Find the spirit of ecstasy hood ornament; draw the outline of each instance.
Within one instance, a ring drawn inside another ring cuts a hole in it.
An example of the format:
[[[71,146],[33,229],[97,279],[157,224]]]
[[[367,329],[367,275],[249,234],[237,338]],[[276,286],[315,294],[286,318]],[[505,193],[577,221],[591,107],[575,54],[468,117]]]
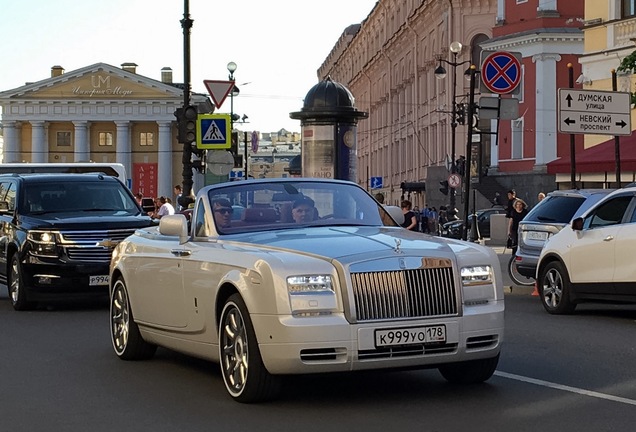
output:
[[[394,239],[396,245],[394,249],[394,252],[399,254],[402,253],[401,248],[400,250],[401,240],[399,239]]]

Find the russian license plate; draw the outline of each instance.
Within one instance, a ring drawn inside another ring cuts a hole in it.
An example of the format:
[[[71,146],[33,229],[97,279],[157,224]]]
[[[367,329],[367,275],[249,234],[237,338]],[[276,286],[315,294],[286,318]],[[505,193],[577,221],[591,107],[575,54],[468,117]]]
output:
[[[528,231],[526,235],[527,235],[527,239],[532,240],[540,241],[544,241],[548,239],[548,234],[547,232],[533,231]]]
[[[428,326],[379,330],[375,330],[375,343],[376,347],[381,347],[407,345],[420,344],[435,342],[446,342],[446,329],[445,325]]]
[[[109,275],[97,275],[93,276],[89,276],[89,286],[96,286],[109,285]]]

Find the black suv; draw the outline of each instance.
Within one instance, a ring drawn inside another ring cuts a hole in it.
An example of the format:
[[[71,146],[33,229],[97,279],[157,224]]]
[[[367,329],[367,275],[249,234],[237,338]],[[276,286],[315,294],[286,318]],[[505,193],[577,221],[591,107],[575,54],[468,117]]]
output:
[[[118,179],[102,174],[0,174],[0,282],[7,285],[10,300],[16,310],[32,309],[38,301],[78,299],[87,297],[108,296],[109,268],[112,251],[118,243],[139,228],[153,225],[152,219],[144,213],[129,190]]]

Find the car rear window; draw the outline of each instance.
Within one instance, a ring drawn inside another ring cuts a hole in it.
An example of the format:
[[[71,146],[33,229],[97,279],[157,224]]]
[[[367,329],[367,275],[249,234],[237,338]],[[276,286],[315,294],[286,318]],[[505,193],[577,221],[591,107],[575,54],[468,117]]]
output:
[[[525,217],[523,221],[540,222],[544,222],[549,223],[553,222],[560,223],[568,223],[573,217],[576,212],[585,201],[585,197],[567,196],[548,196]]]

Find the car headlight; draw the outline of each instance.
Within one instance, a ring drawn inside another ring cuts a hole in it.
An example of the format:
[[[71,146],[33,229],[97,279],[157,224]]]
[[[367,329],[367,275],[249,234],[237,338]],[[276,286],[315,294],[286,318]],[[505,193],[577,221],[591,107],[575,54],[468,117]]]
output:
[[[461,267],[461,276],[463,292],[463,299],[465,304],[470,305],[486,304],[495,298],[494,272],[492,267],[488,265],[481,266]]]
[[[331,276],[327,275],[303,275],[299,276],[291,276],[287,278],[287,286],[289,295],[292,314],[300,316],[311,316],[323,314],[331,314],[336,308],[337,304]]]
[[[46,231],[29,231],[27,235],[27,239],[31,244],[31,248],[30,252],[34,255],[38,256],[57,257],[58,255],[57,248],[56,235],[54,232]]]

